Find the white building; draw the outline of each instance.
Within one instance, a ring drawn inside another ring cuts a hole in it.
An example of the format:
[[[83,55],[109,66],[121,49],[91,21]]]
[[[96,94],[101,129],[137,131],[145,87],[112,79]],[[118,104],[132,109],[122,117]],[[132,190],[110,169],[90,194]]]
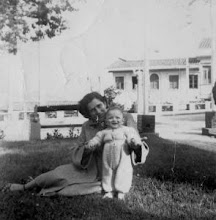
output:
[[[146,87],[147,98],[146,103],[148,106],[147,112],[153,114],[166,114],[171,112],[176,113],[203,111],[209,110],[211,107],[212,78],[211,67],[211,58],[209,50],[210,46],[210,39],[204,39],[200,45],[200,52],[204,53],[195,57],[171,59],[165,59],[149,60],[147,64],[148,69],[146,69],[144,60],[125,60],[120,58],[108,67],[108,72],[113,74],[114,81],[116,88],[127,91],[128,93],[139,94],[142,82],[139,84],[140,74],[144,74],[144,87]],[[139,106],[140,103],[140,99],[134,104]],[[141,100],[143,102],[146,100]]]

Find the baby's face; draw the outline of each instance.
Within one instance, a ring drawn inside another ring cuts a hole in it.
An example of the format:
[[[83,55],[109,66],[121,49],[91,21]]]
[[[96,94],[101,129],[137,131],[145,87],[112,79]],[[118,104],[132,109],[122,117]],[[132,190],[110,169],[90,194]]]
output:
[[[111,110],[107,113],[106,118],[106,122],[107,126],[113,129],[119,128],[123,123],[123,115],[121,111],[117,109],[113,109],[115,110]]]

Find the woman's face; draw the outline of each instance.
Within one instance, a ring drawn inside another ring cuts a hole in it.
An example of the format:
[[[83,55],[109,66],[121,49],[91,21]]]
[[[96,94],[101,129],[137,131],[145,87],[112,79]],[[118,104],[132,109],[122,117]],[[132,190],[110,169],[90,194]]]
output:
[[[95,119],[99,117],[100,118],[102,118],[106,112],[107,111],[105,103],[104,103],[101,101],[95,98],[95,99],[92,100],[88,105],[89,115],[90,113],[91,118]]]

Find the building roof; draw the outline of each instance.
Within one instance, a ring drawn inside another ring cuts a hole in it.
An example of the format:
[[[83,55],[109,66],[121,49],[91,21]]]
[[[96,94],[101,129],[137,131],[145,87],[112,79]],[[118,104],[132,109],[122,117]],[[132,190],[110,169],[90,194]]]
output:
[[[211,39],[209,38],[206,38],[202,39],[202,40],[199,45],[199,49],[210,49],[211,47]]]
[[[174,58],[172,59],[153,59],[149,61],[149,67],[153,69],[157,69],[156,68],[160,69],[181,67],[186,66],[186,58]],[[144,68],[145,63],[144,60],[127,60],[120,58],[118,60],[111,64],[108,68],[108,70],[113,71],[115,71],[123,69],[131,70],[134,68]],[[211,38],[207,38],[209,37],[202,39],[198,47],[200,48],[198,49],[211,49]],[[191,65],[195,65],[199,63],[201,61],[196,57],[191,57],[193,58],[189,58],[189,64]]]
[[[200,61],[201,60],[196,57],[191,57],[193,58],[189,58],[189,64],[198,64]]]
[[[143,61],[145,60],[125,60],[121,58],[118,59],[118,60],[111,64],[108,68],[108,69],[123,68],[130,68],[139,67],[143,67],[145,62]]]
[[[150,67],[153,66],[173,66],[186,65],[186,59],[182,58],[179,58],[175,59],[166,59],[154,60],[150,60]]]
[[[150,60],[149,63],[150,68],[160,67],[165,68],[170,68],[178,66],[186,66],[186,58],[175,58],[173,59],[158,59]],[[120,58],[118,60],[111,64],[108,68],[109,70],[126,69],[130,69],[144,67],[145,61],[143,60],[127,60]],[[199,62],[200,61],[196,58],[189,58],[189,64],[198,64]]]

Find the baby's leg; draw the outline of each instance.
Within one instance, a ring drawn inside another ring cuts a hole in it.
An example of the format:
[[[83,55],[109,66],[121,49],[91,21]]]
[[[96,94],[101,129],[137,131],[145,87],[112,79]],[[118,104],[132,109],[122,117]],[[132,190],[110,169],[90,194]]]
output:
[[[113,170],[111,168],[107,167],[103,167],[102,182],[102,186],[104,191],[107,192],[112,192],[113,190],[113,182],[112,184],[113,180],[112,182],[113,176]]]
[[[103,164],[102,177],[102,187],[105,193],[104,198],[113,198],[113,188],[114,190],[113,184],[113,180],[114,172],[110,166],[108,164],[106,160],[103,160]]]
[[[126,193],[129,192],[130,189],[132,184],[132,172],[133,174],[132,169],[129,173],[129,171],[125,172],[125,170],[123,170],[119,169],[115,179],[114,186],[115,186],[115,190],[117,193],[117,198],[121,200],[123,200],[125,196]]]
[[[113,170],[110,168],[106,169],[103,169],[102,183],[102,187],[105,193],[104,196],[104,198],[113,198]]]
[[[116,173],[114,183],[115,190],[120,193],[125,193],[129,192],[130,188],[132,184],[133,169],[131,164],[130,157],[127,158],[129,159],[123,160],[122,159]]]
[[[112,161],[110,148],[110,144],[105,144],[103,152],[102,167],[102,187],[105,193],[105,195],[104,197],[112,198],[113,196],[113,191],[114,187],[113,184],[113,180],[114,172],[111,166],[112,166]]]

